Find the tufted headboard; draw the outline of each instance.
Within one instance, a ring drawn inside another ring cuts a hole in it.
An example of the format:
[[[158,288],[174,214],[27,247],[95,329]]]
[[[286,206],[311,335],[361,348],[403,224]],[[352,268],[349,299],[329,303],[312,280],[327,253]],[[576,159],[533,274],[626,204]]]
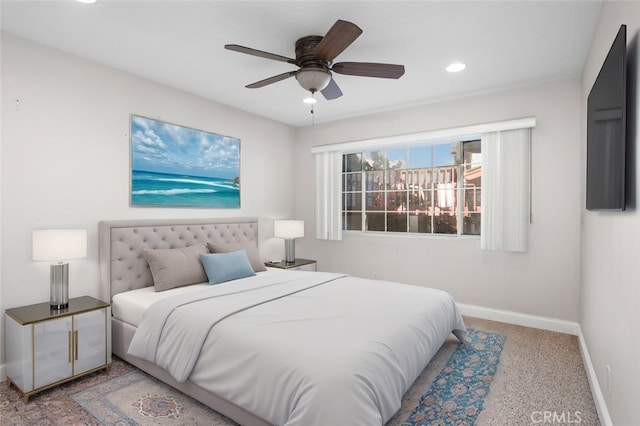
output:
[[[226,242],[255,241],[258,245],[258,219],[253,217],[247,218],[197,219],[173,219],[100,221],[99,228],[100,298],[110,302],[113,295],[126,291],[154,285],[147,262],[143,256],[143,249],[180,248],[203,242],[213,242],[222,243]]]

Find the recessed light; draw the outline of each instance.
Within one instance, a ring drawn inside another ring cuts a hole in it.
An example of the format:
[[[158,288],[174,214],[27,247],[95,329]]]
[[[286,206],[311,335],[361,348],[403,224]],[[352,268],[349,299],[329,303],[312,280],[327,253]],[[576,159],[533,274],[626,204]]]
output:
[[[96,3],[97,0],[75,0],[78,2],[87,4],[91,4]]]
[[[446,67],[446,71],[450,72],[451,73],[459,72],[465,69],[466,67],[467,66],[463,63],[459,62],[455,62]]]

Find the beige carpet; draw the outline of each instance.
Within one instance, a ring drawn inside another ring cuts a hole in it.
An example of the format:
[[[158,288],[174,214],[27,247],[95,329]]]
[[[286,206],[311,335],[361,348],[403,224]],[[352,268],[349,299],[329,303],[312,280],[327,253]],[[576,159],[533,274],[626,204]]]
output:
[[[596,426],[600,425],[581,356],[577,337],[569,335],[473,318],[465,317],[465,324],[481,330],[503,334],[506,338],[498,369],[483,407],[475,426],[488,425],[513,426],[555,424],[578,424],[582,426]],[[417,383],[404,398],[412,403],[403,403],[403,408],[389,421],[388,426],[401,426],[410,412],[409,406],[415,408],[423,391],[438,373],[455,347],[455,339],[449,339],[419,378],[423,384]]]

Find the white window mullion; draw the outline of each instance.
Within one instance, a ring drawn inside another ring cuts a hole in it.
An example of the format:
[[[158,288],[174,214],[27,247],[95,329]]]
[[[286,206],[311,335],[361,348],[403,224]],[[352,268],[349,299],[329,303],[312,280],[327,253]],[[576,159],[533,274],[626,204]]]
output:
[[[364,170],[364,166],[362,163],[361,178],[361,232],[366,232],[367,218],[366,194],[366,174]]]

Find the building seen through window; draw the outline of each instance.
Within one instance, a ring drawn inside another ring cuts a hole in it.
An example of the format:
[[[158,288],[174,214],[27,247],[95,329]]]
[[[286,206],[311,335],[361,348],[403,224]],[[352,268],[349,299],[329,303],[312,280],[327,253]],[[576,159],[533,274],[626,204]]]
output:
[[[429,234],[480,235],[481,193],[481,179],[482,173],[480,140],[469,140],[427,145],[347,153],[343,154],[342,187],[343,199],[342,204],[343,230],[350,230],[374,232],[396,232]]]

